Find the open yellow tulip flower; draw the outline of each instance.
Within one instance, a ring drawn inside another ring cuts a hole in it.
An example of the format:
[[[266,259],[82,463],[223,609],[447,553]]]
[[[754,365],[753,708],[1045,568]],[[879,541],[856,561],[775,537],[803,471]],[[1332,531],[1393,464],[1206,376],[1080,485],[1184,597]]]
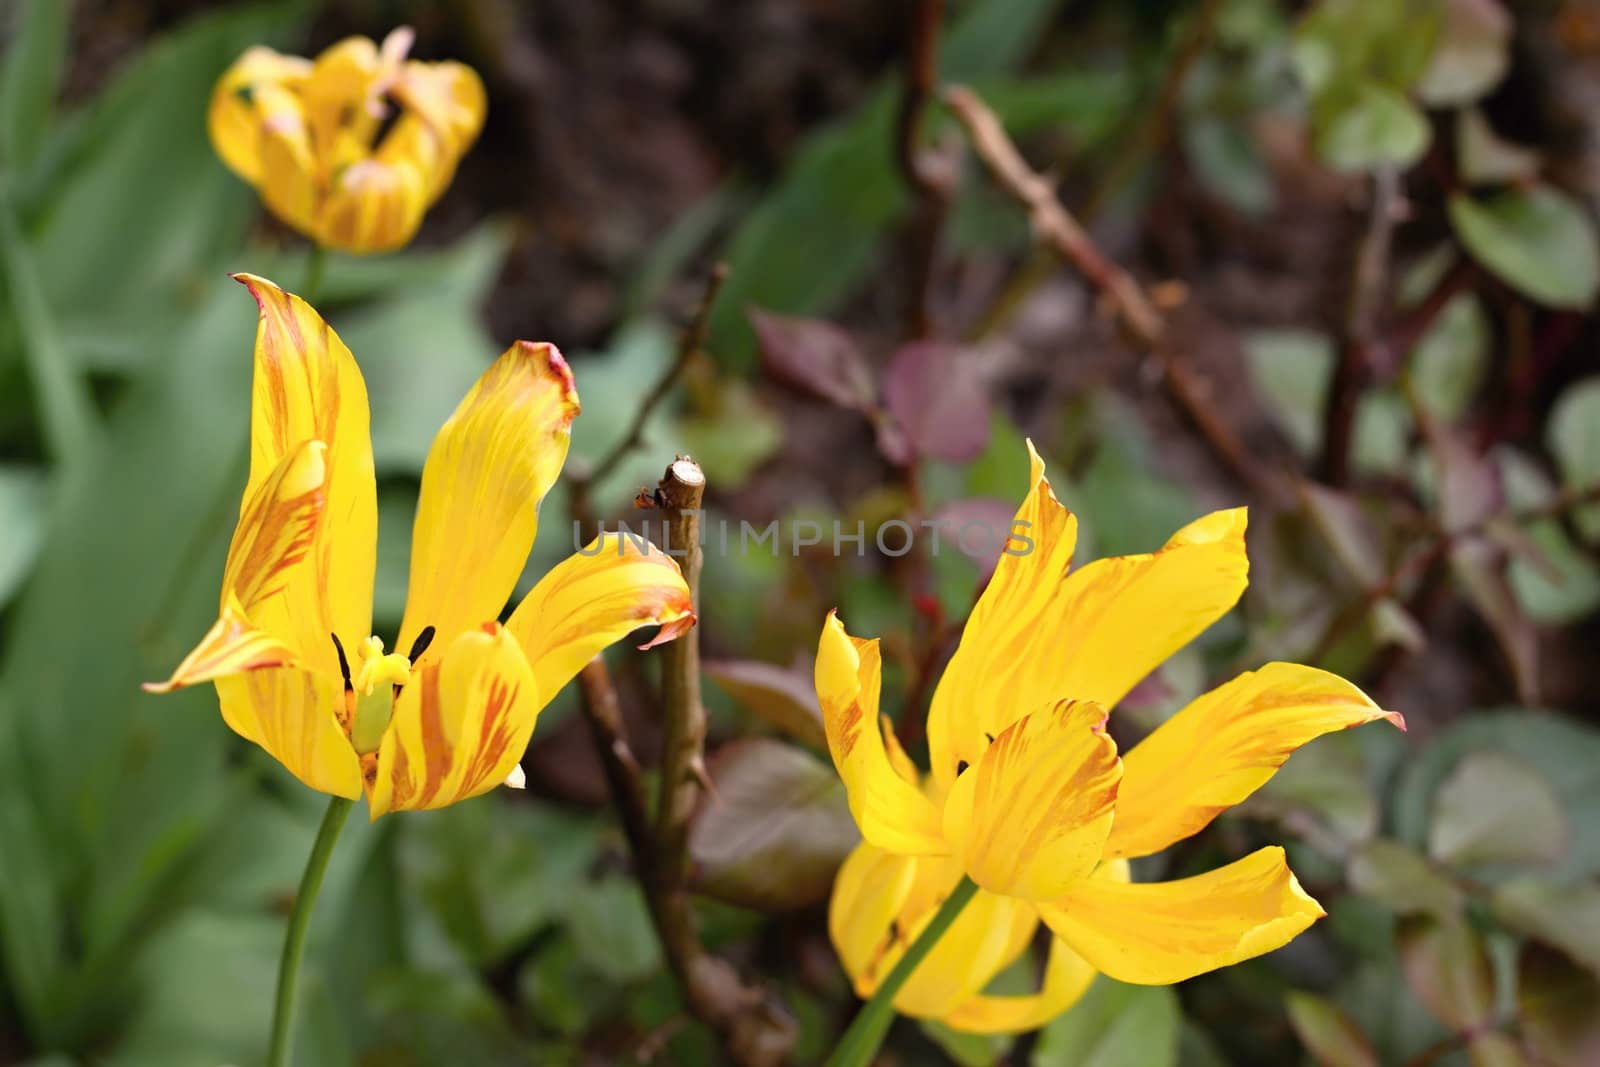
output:
[[[1282,947],[1325,913],[1289,871],[1282,848],[1268,847],[1196,878],[1142,884],[1130,881],[1128,860],[1154,853],[1195,833],[1264,784],[1296,748],[1321,734],[1384,718],[1403,728],[1401,716],[1380,709],[1354,685],[1325,671],[1279,662],[1242,675],[1197,698],[1123,756],[1105,729],[1108,711],[1151,671],[1232,608],[1247,584],[1244,509],[1220,511],[1190,523],[1155,553],[1104,559],[1071,569],[1077,519],[1056,500],[1031,444],[1032,489],[1016,514],[1014,533],[935,693],[927,722],[932,774],[922,776],[879,717],[880,664],[877,641],[852,638],[831,615],[820,638],[815,677],[830,750],[864,841],[840,868],[830,905],[830,936],[860,995],[870,997],[965,876],[979,888],[892,1001],[897,1011],[973,1032],[1015,1032],[1037,1028],[1077,1000],[1097,971],[1132,984],[1170,984]],[[1054,936],[1039,992],[1020,996],[988,995],[984,987],[1027,949],[1041,920]]]
[[[381,46],[364,37],[350,37],[328,48],[313,61],[257,46],[246,51],[218,80],[209,108],[208,125],[213,146],[227,166],[256,190],[273,214],[321,246],[359,254],[399,249],[413,238],[425,213],[449,185],[459,161],[479,133],[486,113],[486,94],[480,78],[468,66],[455,62],[429,63],[406,59],[414,34],[404,26],[390,33]]]
[[[352,354],[309,304],[259,277],[239,275],[260,306],[255,351],[249,476],[225,568],[218,621],[157,692],[212,680],[228,726],[262,747],[310,788],[352,800],[365,793],[373,819],[391,810],[437,808],[523,779],[518,764],[543,706],[597,653],[642,625],[661,626],[653,644],[671,639],[695,624],[690,595],[675,561],[656,548],[610,533],[558,565],[536,584],[503,625],[496,620],[514,589],[536,537],[539,505],[564,463],[579,402],[568,366],[554,345],[517,342],[488,368],[440,431],[425,463],[414,529],[407,604],[394,652],[370,635],[377,534],[376,493],[365,384]]]

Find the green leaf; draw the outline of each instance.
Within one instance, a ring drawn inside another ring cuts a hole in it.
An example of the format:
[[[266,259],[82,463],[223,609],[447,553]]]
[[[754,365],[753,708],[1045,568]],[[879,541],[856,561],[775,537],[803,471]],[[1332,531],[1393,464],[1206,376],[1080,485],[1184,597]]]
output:
[[[1378,1059],[1369,1041],[1354,1021],[1336,1005],[1325,998],[1301,991],[1291,991],[1285,1000],[1290,1021],[1296,1033],[1319,1067],[1377,1067]]]
[[[12,312],[15,316],[45,445],[51,456],[75,478],[96,448],[99,426],[89,389],[62,342],[60,328],[41,287],[40,261],[17,225],[8,189],[0,182],[0,277],[5,280]]]
[[[1192,117],[1184,124],[1183,131],[1185,153],[1201,182],[1212,192],[1238,210],[1251,217],[1264,217],[1276,204],[1277,196],[1270,168],[1251,130],[1245,124],[1208,115]]]
[[[1389,86],[1370,81],[1359,85],[1349,97],[1331,104],[1314,122],[1315,144],[1318,155],[1334,169],[1347,172],[1369,171],[1385,165],[1405,169],[1420,159],[1431,141],[1431,130],[1423,113],[1402,94]]]
[[[369,392],[374,459],[379,474],[420,472],[435,434],[488,365],[508,346],[488,335],[478,310],[486,298],[508,247],[509,231],[493,225],[480,228],[453,248],[453,254],[439,262],[439,271],[417,286],[390,291],[384,298],[344,313],[330,313],[330,321],[360,362]]]
[[[10,7],[9,26],[0,25],[0,40],[11,42],[0,57],[0,164],[11,171],[20,171],[29,165],[37,153],[49,123],[67,57],[72,6],[71,0],[26,0]]]
[[[1589,377],[1568,388],[1556,402],[1547,425],[1547,446],[1556,459],[1565,485],[1574,492],[1600,487],[1600,377]],[[1576,521],[1585,538],[1591,543],[1600,542],[1600,503],[1590,503],[1576,513]]]
[[[157,938],[137,968],[136,979],[142,995],[118,1045],[116,1064],[162,1063],[177,1067],[215,1067],[220,1062],[250,1063],[263,1062],[271,1013],[276,963],[282,946],[283,922],[277,918],[224,916],[197,910],[185,916]]]
[[[1513,538],[1525,540],[1511,558],[1508,574],[1511,587],[1530,620],[1547,625],[1565,625],[1579,622],[1600,606],[1600,566],[1575,546],[1561,520],[1551,517],[1512,528]],[[1526,454],[1505,446],[1496,450],[1508,506],[1515,511],[1543,508],[1556,499],[1557,489],[1540,465]],[[1560,417],[1562,403],[1558,400],[1556,417]],[[1582,513],[1575,516],[1581,524]]]
[[[497,963],[542,927],[569,918],[573,905],[587,894],[572,892],[594,860],[599,846],[594,822],[549,808],[487,801],[418,814],[410,820],[416,825],[401,840],[400,863],[408,878],[418,885],[435,919],[464,958],[481,967]]]
[[[1436,735],[1426,747],[1414,751],[1402,768],[1393,803],[1395,837],[1418,848],[1427,841],[1434,792],[1466,755],[1477,752],[1494,752],[1519,758],[1549,780],[1567,813],[1587,812],[1600,802],[1600,732],[1551,713],[1525,709],[1476,712]],[[1564,861],[1547,873],[1553,879],[1569,880],[1589,877],[1600,870],[1600,821],[1568,815],[1572,840]],[[1505,880],[1505,871],[1474,871],[1475,878],[1493,883]]]
[[[0,609],[4,608],[28,574],[43,538],[45,497],[43,477],[36,469],[17,465],[0,464],[0,528],[6,532],[0,542]]]
[[[1434,818],[1429,835],[1429,855],[1452,866],[1467,867],[1487,863],[1551,863],[1564,856],[1570,837],[1566,816],[1552,787],[1534,767],[1516,757],[1480,751],[1465,756],[1435,794]]]
[[[1341,856],[1351,844],[1369,839],[1376,833],[1379,816],[1378,802],[1365,773],[1362,742],[1355,731],[1326,736],[1300,748],[1264,786],[1237,809],[1242,814],[1271,817],[1281,825],[1307,837],[1308,841],[1329,855]]]
[[[831,765],[786,742],[765,738],[749,738],[731,742],[713,753],[707,768],[715,788],[694,814],[690,829],[689,848],[698,888],[710,895],[750,908],[774,911],[799,909],[825,900],[839,865],[860,840],[847,803],[842,783]]]
[[[1595,228],[1589,213],[1577,202],[1550,187],[1537,185],[1506,190],[1480,199],[1460,193],[1451,196],[1448,207],[1452,227],[1469,252],[1490,271],[1531,300],[1557,308],[1587,309],[1600,286],[1600,254],[1597,250]]]
[[[1464,892],[1449,878],[1434,868],[1422,854],[1400,843],[1385,838],[1368,842],[1352,854],[1347,869],[1347,878],[1352,890],[1378,901],[1399,915],[1423,914],[1442,920],[1456,919],[1462,915],[1465,904]]]
[[[137,365],[163,350],[160,341],[200,308],[196,301],[215,274],[247,266],[237,259],[248,225],[259,208],[253,190],[229,172],[215,156],[206,131],[205,106],[217,77],[247,46],[269,42],[291,24],[296,4],[251,5],[194,18],[141,50],[59,137],[77,141],[41,190],[25,202],[40,280],[52,308],[73,327],[65,339],[74,356],[88,365]]]
[[[1463,181],[1469,185],[1505,184],[1530,180],[1536,176],[1541,166],[1540,153],[1509,141],[1499,135],[1479,109],[1474,107],[1458,111],[1456,123],[1456,142],[1457,160]]]
[[[926,1036],[937,1045],[960,1067],[993,1067],[1000,1062],[1015,1041],[1012,1035],[995,1035],[975,1034],[959,1031],[937,1020],[918,1020],[919,1027]]]
[[[1494,982],[1490,963],[1483,941],[1465,921],[1443,922],[1427,917],[1414,917],[1403,921],[1397,939],[1401,962],[1412,990],[1436,1018],[1457,1030],[1468,1031],[1482,1027],[1492,1019],[1494,1010]]]
[[[1421,100],[1430,107],[1459,107],[1484,97],[1502,80],[1510,63],[1511,18],[1497,0],[1445,0],[1443,30],[1416,90]]]
[[[1458,421],[1465,413],[1484,382],[1488,369],[1490,323],[1476,294],[1462,293],[1452,298],[1431,325],[1410,355],[1410,375],[1418,400],[1435,418],[1448,422]]]
[[[1070,1010],[1043,1028],[1032,1058],[1032,1067],[1174,1067],[1177,1061],[1181,1011],[1175,991],[1169,987],[1127,985],[1099,975],[1085,996]]]
[[[1245,338],[1244,345],[1250,381],[1257,394],[1265,401],[1269,413],[1302,455],[1312,455],[1320,445],[1322,410],[1335,359],[1333,341],[1326,335],[1309,331],[1283,329],[1256,331]]]
[[[1494,915],[1508,928],[1562,951],[1600,977],[1600,887],[1593,884],[1567,885],[1527,876],[1508,883],[1495,890],[1492,900]]]
[[[636,882],[630,878],[614,876],[584,885],[569,894],[567,923],[579,956],[587,966],[613,983],[637,982],[662,967],[659,949],[642,894]]]

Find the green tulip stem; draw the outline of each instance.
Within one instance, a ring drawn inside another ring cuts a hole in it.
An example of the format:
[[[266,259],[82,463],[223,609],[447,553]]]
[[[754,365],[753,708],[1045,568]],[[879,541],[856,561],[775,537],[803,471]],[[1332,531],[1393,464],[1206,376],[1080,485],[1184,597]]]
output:
[[[274,1020],[267,1067],[287,1067],[290,1062],[299,973],[311,917],[331,855],[354,801],[336,796],[331,798],[306,865],[290,916],[278,972]]]
[[[893,1002],[899,991],[977,892],[979,887],[969,878],[963,877],[915,941],[900,959],[863,1009],[858,1013],[827,1063],[827,1067],[868,1067],[884,1039],[894,1018]]]

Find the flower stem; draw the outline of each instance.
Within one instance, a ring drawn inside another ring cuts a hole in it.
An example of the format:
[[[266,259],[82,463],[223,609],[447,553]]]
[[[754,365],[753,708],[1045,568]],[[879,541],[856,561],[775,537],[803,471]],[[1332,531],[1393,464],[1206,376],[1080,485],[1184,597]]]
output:
[[[299,972],[311,915],[334,847],[354,801],[336,796],[331,798],[306,865],[290,916],[278,973],[275,1013],[267,1067],[287,1067],[290,1061]]]
[[[893,1002],[899,991],[977,892],[978,886],[969,878],[963,877],[943,903],[931,921],[900,959],[849,1027],[827,1063],[827,1067],[867,1067],[882,1043],[894,1018]]]
[[[309,304],[315,305],[320,295],[326,266],[327,254],[326,248],[320,244],[313,244],[307,260],[306,273],[299,296]]]

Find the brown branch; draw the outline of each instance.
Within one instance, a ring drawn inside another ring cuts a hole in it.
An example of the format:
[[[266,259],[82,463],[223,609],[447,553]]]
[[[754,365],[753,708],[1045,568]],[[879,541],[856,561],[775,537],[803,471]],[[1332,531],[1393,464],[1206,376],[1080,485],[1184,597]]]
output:
[[[698,638],[699,629],[691,629],[665,648],[663,671],[664,750],[662,755],[656,837],[660,846],[658,876],[664,889],[677,889],[685,874],[688,825],[704,776],[705,711],[701,701]],[[706,482],[698,463],[682,455],[668,466],[657,488],[655,501],[665,512],[663,550],[677,557],[694,606],[698,609],[702,554],[700,546],[700,514]]]
[[[1126,338],[1138,349],[1161,360],[1168,396],[1204,439],[1220,461],[1260,494],[1282,500],[1288,490],[1256,462],[1221,414],[1211,405],[1208,388],[1167,343],[1167,332],[1162,312],[1127,271],[1105,256],[1057,197],[1052,183],[1027,165],[992,110],[972,90],[957,86],[946,89],[943,97],[966,131],[973,148],[1000,186],[1027,211],[1036,238],[1082,274],[1112,309]]]
[[[644,787],[626,742],[616,691],[603,659],[598,656],[579,673],[580,702],[612,793],[663,955],[679,985],[689,1012],[718,1033],[733,1060],[744,1067],[778,1067],[785,1062],[797,1035],[793,1019],[759,989],[745,984],[730,963],[707,952],[697,937],[689,894],[680,886],[663,888],[659,846],[652,834]]]
[[[573,516],[587,532],[595,525],[590,494],[592,487],[611,473],[627,455],[642,444],[643,431],[652,413],[669,394],[673,386],[703,346],[715,300],[728,275],[727,264],[718,262],[708,275],[701,299],[688,325],[681,335],[675,358],[658,379],[637,409],[627,430],[614,446],[589,468],[568,473],[568,482]]]
[[[1358,246],[1352,270],[1352,284],[1338,359],[1326,400],[1323,421],[1323,447],[1318,466],[1318,478],[1331,486],[1342,487],[1349,481],[1355,422],[1361,396],[1372,377],[1378,318],[1389,273],[1390,249],[1400,201],[1400,182],[1397,169],[1385,165],[1374,173],[1372,205],[1368,225]]]

